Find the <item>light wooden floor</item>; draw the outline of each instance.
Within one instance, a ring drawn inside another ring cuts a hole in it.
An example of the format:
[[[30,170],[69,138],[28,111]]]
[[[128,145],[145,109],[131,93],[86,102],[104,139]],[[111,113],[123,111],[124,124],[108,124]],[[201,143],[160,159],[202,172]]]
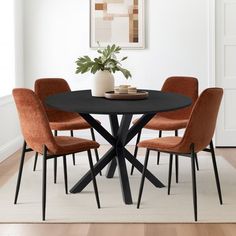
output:
[[[235,236],[236,230],[236,224],[50,224],[30,224],[24,225],[20,224],[16,225],[0,225],[0,235],[3,236]]]
[[[59,236],[128,236],[136,235],[135,236],[236,236],[236,224],[0,224],[0,236],[50,236],[54,235]],[[18,171],[20,150],[0,164],[0,185],[4,184],[10,177]],[[216,151],[217,155],[221,155],[236,168],[236,149],[217,149]],[[32,153],[27,155],[26,160],[28,160]],[[102,147],[101,153],[102,152],[108,147]]]

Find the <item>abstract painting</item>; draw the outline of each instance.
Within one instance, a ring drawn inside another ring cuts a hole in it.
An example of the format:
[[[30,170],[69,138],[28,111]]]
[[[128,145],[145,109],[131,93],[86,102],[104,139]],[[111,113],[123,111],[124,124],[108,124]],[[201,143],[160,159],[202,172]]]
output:
[[[116,44],[124,48],[144,48],[145,39],[144,18],[144,0],[90,0],[90,46],[94,48],[98,47],[97,41],[103,47],[109,44]]]

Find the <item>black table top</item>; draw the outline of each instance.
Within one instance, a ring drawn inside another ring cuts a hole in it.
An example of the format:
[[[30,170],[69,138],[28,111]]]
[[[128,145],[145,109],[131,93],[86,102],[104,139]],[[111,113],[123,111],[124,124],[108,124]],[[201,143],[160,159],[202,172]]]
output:
[[[91,90],[85,90],[77,91],[62,93],[54,95],[47,97],[45,101],[48,106],[64,111],[81,113],[88,114],[141,114],[154,113],[174,110],[186,107],[191,105],[191,99],[185,96],[179,94],[173,93],[165,93],[160,91],[148,90],[144,89],[150,93],[147,99],[139,100],[111,100],[104,98],[91,96]]]

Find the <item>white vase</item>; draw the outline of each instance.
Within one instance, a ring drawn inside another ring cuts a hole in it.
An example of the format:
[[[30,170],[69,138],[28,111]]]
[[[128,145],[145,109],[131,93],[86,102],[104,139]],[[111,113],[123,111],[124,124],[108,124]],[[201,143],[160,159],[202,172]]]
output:
[[[104,97],[105,92],[112,91],[114,90],[114,78],[112,74],[108,71],[101,71],[101,70],[97,72],[96,73],[93,79],[92,88],[92,96],[99,97]]]

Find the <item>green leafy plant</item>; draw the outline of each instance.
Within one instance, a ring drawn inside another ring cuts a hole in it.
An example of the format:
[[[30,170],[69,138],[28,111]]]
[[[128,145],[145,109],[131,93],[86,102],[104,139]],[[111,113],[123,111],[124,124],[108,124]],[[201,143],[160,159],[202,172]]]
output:
[[[106,70],[110,72],[111,73],[115,73],[116,71],[120,71],[124,76],[127,80],[130,76],[131,78],[131,72],[126,69],[123,68],[121,62],[127,59],[127,57],[123,57],[120,61],[117,57],[117,53],[118,55],[122,49],[114,44],[112,46],[108,45],[107,47],[103,49],[99,48],[97,51],[99,55],[99,57],[92,59],[88,56],[83,56],[78,58],[76,62],[77,66],[76,70],[76,74],[80,73],[83,74],[89,71],[94,74],[98,71],[100,70],[104,71]]]

